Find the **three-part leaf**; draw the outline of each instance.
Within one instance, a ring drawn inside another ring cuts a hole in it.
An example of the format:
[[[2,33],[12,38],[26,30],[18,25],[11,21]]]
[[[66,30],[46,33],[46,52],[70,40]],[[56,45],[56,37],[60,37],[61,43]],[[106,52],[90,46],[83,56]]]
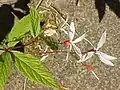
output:
[[[25,33],[29,32],[29,31],[31,28],[29,20],[29,15],[28,15],[24,17],[16,23],[13,27],[11,31],[8,35],[8,47],[10,47],[15,46],[18,42],[21,37],[22,39],[22,37]]]
[[[40,61],[40,60],[33,56],[29,54],[24,54],[20,52],[16,51],[13,51],[14,58],[16,67],[17,67],[20,72],[29,79],[33,81],[37,82],[44,85],[56,88],[59,88],[58,84],[56,82],[53,78],[51,74],[48,70]]]
[[[39,34],[41,29],[40,26],[40,20],[41,18],[40,17],[39,10],[35,9],[31,9],[30,12],[30,21],[31,27],[30,31],[32,36],[35,37],[37,37]]]
[[[6,52],[5,52],[1,54],[0,57],[0,90],[2,90],[8,78],[8,77],[10,70],[10,65],[11,57],[10,53]]]

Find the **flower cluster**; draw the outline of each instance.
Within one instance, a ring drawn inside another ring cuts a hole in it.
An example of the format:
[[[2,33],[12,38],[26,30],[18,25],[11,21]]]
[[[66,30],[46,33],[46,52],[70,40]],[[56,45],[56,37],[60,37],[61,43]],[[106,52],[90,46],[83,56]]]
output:
[[[69,48],[69,52],[67,54],[67,60],[68,58],[70,50],[71,52],[72,46],[75,52],[80,58],[80,61],[79,59],[78,63],[83,62],[89,59],[95,54],[96,54],[103,63],[107,65],[114,66],[114,64],[110,61],[116,59],[117,59],[117,58],[106,54],[100,51],[99,49],[102,47],[106,40],[106,31],[103,33],[97,45],[97,47],[94,47],[89,40],[86,39],[86,34],[84,34],[76,39],[74,40],[75,33],[75,29],[74,22],[71,22],[70,27],[70,29],[68,33],[67,34],[69,38],[70,39],[63,42],[64,46],[70,47]],[[83,40],[84,39],[90,43],[93,47],[94,48],[92,51],[86,52],[84,55],[81,51],[80,48],[78,48],[75,44]]]
[[[117,58],[106,54],[100,51],[99,49],[102,47],[106,40],[106,31],[103,33],[97,45],[97,47],[96,47],[87,39],[86,38],[86,34],[84,34],[76,39],[74,40],[75,33],[75,29],[74,22],[71,22],[70,27],[70,29],[68,33],[65,31],[64,31],[67,35],[69,38],[70,39],[63,42],[62,43],[64,46],[69,47],[69,50],[66,57],[66,60],[68,60],[68,57],[70,52],[72,48],[72,46],[75,52],[79,57],[79,59],[78,63],[79,63],[84,62],[91,58],[92,56],[96,54],[103,63],[107,65],[114,66],[114,64],[110,61],[116,59],[117,59]],[[77,43],[83,40],[83,39],[87,41],[93,48],[94,49],[88,50],[89,51],[83,53],[80,49],[80,48],[75,45]],[[84,65],[88,71],[91,71],[94,76],[99,80],[99,79],[95,73],[92,69],[92,66],[90,65],[84,64],[82,63],[82,65]]]
[[[74,50],[77,55],[78,55],[81,59],[82,55],[80,48],[78,48],[75,44],[81,41],[85,38],[86,34],[84,34],[76,39],[74,40],[73,41],[75,34],[75,27],[73,22],[71,22],[70,26],[70,30],[67,34],[69,38],[70,39],[63,42],[64,46],[70,47],[69,48],[69,50],[67,54],[66,61],[68,58],[70,50],[71,52],[72,46]]]

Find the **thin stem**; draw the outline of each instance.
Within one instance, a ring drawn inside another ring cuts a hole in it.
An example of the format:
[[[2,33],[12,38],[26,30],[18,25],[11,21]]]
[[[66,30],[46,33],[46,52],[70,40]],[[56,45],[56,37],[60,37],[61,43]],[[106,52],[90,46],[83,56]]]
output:
[[[44,52],[40,51],[29,51],[25,53],[32,54],[48,54],[61,53],[68,53],[68,51],[60,50],[55,50],[53,51],[42,51]],[[83,54],[93,51],[94,52],[96,51],[93,49],[91,49],[84,52],[80,52]],[[76,52],[70,52],[71,54]]]
[[[84,54],[90,52],[96,52],[96,50],[92,49],[90,49],[88,50],[80,53]]]
[[[27,42],[23,45],[26,46],[27,46],[34,43],[34,42],[38,42],[40,39],[39,40],[37,36],[36,39],[35,37],[32,41],[31,39],[30,42]]]
[[[25,78],[23,88],[23,90],[26,90],[26,86],[27,78]]]
[[[66,21],[66,20],[62,15],[55,7],[51,6],[49,7],[56,12],[61,18],[64,22],[66,22],[66,23],[69,27],[69,23],[67,22]]]
[[[95,50],[95,47],[94,46],[88,39],[84,38],[84,40],[86,40],[90,45],[94,47]]]
[[[39,0],[38,5],[37,3],[36,9],[38,9],[41,4],[42,4],[43,0]]]
[[[7,49],[15,49],[24,48],[22,47],[27,46],[33,44],[34,42],[38,42],[39,41],[38,37],[34,38],[36,39],[30,40],[30,42],[25,42],[24,45],[17,46],[15,47],[11,47]]]
[[[91,70],[92,74],[99,80],[98,76],[97,76],[93,70]]]
[[[44,51],[46,52],[42,51],[44,52],[39,51],[41,52],[37,51],[29,51],[25,53],[32,54],[51,54],[64,52],[65,53],[68,51],[56,50],[54,51]]]

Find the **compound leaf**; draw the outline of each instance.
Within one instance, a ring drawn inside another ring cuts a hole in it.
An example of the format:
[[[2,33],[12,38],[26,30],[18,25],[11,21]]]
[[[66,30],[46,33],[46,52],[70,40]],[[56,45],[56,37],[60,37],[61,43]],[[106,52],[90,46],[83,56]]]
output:
[[[56,82],[53,78],[52,75],[48,70],[40,61],[40,60],[33,56],[29,54],[25,54],[17,51],[13,51],[14,58],[16,67],[17,67],[20,72],[29,79],[33,81],[37,82],[46,86],[54,87],[55,88],[59,88],[58,84]]]

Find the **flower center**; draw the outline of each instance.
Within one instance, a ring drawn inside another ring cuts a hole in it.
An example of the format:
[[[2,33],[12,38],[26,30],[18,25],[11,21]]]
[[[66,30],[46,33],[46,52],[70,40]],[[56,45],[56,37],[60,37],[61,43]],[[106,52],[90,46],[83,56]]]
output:
[[[67,40],[63,42],[63,45],[67,47],[70,45],[70,40]]]
[[[88,71],[90,71],[94,68],[90,65],[84,64],[84,65]]]

